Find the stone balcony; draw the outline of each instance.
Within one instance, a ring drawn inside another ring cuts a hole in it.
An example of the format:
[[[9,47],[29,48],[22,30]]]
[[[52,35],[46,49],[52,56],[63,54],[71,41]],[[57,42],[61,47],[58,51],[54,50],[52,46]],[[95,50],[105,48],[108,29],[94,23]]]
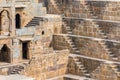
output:
[[[30,2],[30,0],[15,0],[15,2]]]
[[[27,27],[20,29],[16,29],[16,35],[19,36],[31,36],[35,34],[35,27],[34,26],[32,27]]]

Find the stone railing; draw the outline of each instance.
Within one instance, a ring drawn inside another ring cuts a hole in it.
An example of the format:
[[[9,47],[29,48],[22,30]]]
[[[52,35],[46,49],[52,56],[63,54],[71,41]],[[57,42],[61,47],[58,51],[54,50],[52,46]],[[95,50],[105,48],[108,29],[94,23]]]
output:
[[[15,2],[30,2],[30,0],[15,0]]]
[[[20,29],[16,29],[16,34],[17,36],[30,35],[34,35],[35,33],[35,27],[33,26],[34,27],[30,26],[32,27],[27,27]]]

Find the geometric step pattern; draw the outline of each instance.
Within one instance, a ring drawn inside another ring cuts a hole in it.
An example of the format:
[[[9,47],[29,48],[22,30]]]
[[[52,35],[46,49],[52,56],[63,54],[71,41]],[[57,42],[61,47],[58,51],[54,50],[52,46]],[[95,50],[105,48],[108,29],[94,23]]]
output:
[[[82,74],[83,73],[85,77],[90,78],[91,78],[91,76],[87,69],[85,67],[82,63],[83,62],[80,62],[79,58],[73,56],[73,59],[76,65],[81,72],[82,70]]]
[[[25,27],[27,27],[39,25],[39,21],[44,20],[40,17],[35,17],[29,22],[28,23]]]
[[[14,74],[20,74],[22,70],[23,71],[26,67],[27,65],[28,67],[28,63],[25,63],[11,67],[9,74],[9,75]]]
[[[112,59],[113,60],[118,60],[117,56],[116,56],[112,53],[108,47],[108,44],[107,46],[106,41],[98,41],[104,49],[105,50],[106,50],[108,54]],[[102,38],[108,39],[108,38],[104,32],[103,34],[103,32],[99,26],[99,24],[98,26],[95,22],[91,22],[94,23],[92,24],[97,26],[95,27],[99,30],[99,34],[100,34],[104,37]]]
[[[114,70],[118,77],[120,77],[120,66],[116,64],[111,64],[110,67]]]
[[[59,9],[62,9],[60,7],[62,6],[57,6],[60,4],[57,4],[56,0],[50,0],[51,6],[57,11],[52,11],[54,15],[54,13],[61,14],[62,12],[63,11]]]
[[[74,51],[71,53],[79,54],[80,54],[80,53],[79,49],[78,49],[73,41],[71,36],[67,36],[66,39],[67,43],[70,45],[71,51]],[[68,27],[67,25],[64,21],[63,26],[64,26],[66,30],[68,35],[74,34],[72,32],[72,30],[69,25]]]

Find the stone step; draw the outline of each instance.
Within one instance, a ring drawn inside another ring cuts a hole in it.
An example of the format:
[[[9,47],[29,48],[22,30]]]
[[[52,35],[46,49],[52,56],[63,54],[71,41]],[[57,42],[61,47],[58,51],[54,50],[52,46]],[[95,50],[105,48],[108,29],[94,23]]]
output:
[[[72,39],[68,37],[67,40],[68,41],[70,41],[71,43]]]
[[[101,42],[99,43],[105,45],[105,42]]]
[[[118,58],[116,57],[112,57],[113,60],[118,60]]]
[[[35,22],[40,20],[42,19],[34,19],[36,18],[33,19],[29,22],[35,21]]]
[[[106,36],[102,36],[106,39],[109,37]]]
[[[110,49],[109,48],[105,48],[105,50],[110,51]]]
[[[119,66],[117,65],[109,65],[113,68],[117,68]]]
[[[68,43],[73,41],[71,40],[67,40]]]
[[[31,24],[27,24],[27,26],[31,26],[34,25],[35,26],[40,24],[34,23],[29,23]]]
[[[12,72],[9,74],[19,74],[16,72]]]
[[[72,30],[67,28],[66,30],[68,31],[72,31]]]
[[[85,74],[86,77],[90,77],[91,75],[88,73]]]
[[[26,25],[39,25],[39,23],[29,23]]]
[[[79,59],[75,58],[74,59],[75,62],[79,61]]]
[[[71,37],[67,36],[66,39],[71,39]]]
[[[77,46],[71,46],[71,48],[75,48]]]
[[[109,53],[109,56],[114,57],[116,57],[115,54],[111,53]]]
[[[26,25],[26,27],[31,26],[37,26],[35,25]]]
[[[40,19],[33,19],[29,22],[36,22],[40,21]]]
[[[66,30],[67,32],[71,32],[72,35],[72,30]]]
[[[108,54],[114,54],[110,51],[108,51]]]
[[[84,65],[83,67],[81,66],[80,68],[81,70],[85,70]]]
[[[66,26],[66,28],[71,29],[69,26]]]
[[[36,24],[37,23],[38,25],[39,21],[32,21],[27,24],[33,23],[31,24]]]
[[[87,73],[88,73],[87,70],[82,70],[82,72]]]
[[[82,62],[76,62],[78,61],[74,62],[78,65],[82,64],[80,63]]]
[[[107,45],[103,44],[102,47],[104,48],[108,48]]]
[[[72,29],[69,27],[64,27],[67,29]]]
[[[90,74],[88,73],[84,74],[87,76],[90,76]]]
[[[105,33],[100,33],[103,35],[105,35]]]
[[[27,24],[27,26],[35,25],[39,25],[39,23],[31,23]]]
[[[75,45],[73,44],[70,46],[75,47]]]
[[[79,52],[81,51],[77,50],[74,52],[81,53]]]
[[[29,22],[39,22],[40,19],[33,19]]]
[[[99,30],[100,33],[105,33],[101,30]]]
[[[71,34],[73,33],[69,31],[69,32],[66,33]]]
[[[15,68],[17,69],[13,69],[16,71],[23,70],[21,69]]]
[[[98,16],[93,16],[95,15],[91,16],[94,18],[98,18]]]
[[[71,42],[67,42],[71,45],[75,44],[72,42]]]
[[[75,47],[71,49],[76,50],[78,49]]]
[[[77,65],[80,67],[78,68],[82,68],[85,67],[81,64]],[[81,63],[81,62],[80,61],[80,63]]]
[[[17,70],[13,70],[12,72],[17,72]]]
[[[114,71],[117,72],[118,72],[118,68],[114,68]]]

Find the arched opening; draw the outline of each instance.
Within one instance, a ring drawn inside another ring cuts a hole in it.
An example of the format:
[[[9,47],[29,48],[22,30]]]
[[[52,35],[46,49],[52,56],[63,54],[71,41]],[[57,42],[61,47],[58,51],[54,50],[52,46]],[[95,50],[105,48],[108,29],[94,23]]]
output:
[[[42,35],[46,34],[44,33],[46,32],[42,31]]]
[[[10,50],[6,44],[5,43],[1,49],[0,56],[0,61],[3,62],[10,62]]]
[[[0,31],[3,31],[8,32],[10,27],[10,21],[9,12],[6,10],[2,10],[0,13]]]
[[[16,27],[18,30],[21,26],[21,19],[20,14],[16,14]]]

